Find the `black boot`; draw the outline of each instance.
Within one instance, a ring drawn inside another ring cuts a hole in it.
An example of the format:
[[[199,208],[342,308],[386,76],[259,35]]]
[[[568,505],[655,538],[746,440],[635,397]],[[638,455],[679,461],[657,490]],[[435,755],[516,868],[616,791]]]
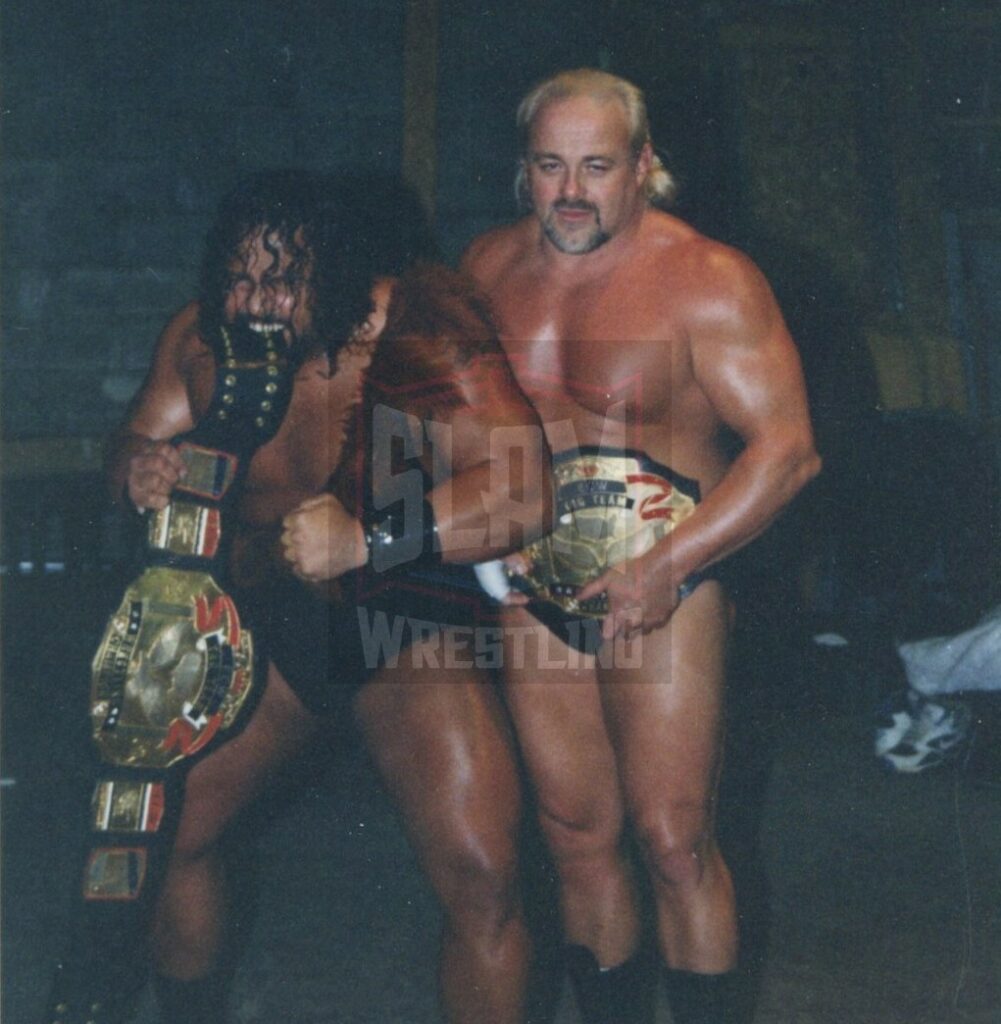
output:
[[[721,974],[703,974],[685,971],[668,969],[665,973],[667,996],[674,1024],[735,1024],[735,992],[737,975],[735,971]]]
[[[158,1003],[160,1024],[225,1024],[227,1017],[227,1007],[229,991],[230,972],[218,971],[204,977],[188,980],[181,980],[157,974],[154,979],[154,988]]]
[[[648,951],[643,947],[623,964],[602,971],[592,950],[582,946],[568,946],[567,951],[567,967],[576,996],[583,1024],[654,1024],[655,971],[653,963]]]

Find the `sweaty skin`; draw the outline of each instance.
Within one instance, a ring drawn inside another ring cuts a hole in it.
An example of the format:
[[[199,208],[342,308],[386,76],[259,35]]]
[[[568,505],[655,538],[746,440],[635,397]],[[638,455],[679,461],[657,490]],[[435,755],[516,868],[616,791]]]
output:
[[[551,492],[542,427],[515,383],[495,337],[469,336],[484,329],[471,320],[464,324],[458,307],[448,310],[450,336],[427,339],[411,335],[412,324],[422,323],[421,297],[415,294],[414,284],[430,293],[435,286],[433,273],[397,286],[391,307],[379,303],[373,316],[374,330],[382,331],[366,376],[369,380],[368,413],[377,419],[381,411],[405,412],[410,421],[404,430],[399,420],[373,425],[374,433],[401,430],[423,451],[422,466],[433,485],[428,497],[433,510],[443,562],[468,563],[496,557],[538,536],[544,530]],[[330,580],[365,564],[369,557],[361,525],[332,494],[306,501],[284,518],[284,554],[299,576],[311,582]],[[391,474],[378,475],[374,482],[376,505],[391,498],[383,492],[394,484]],[[437,301],[444,307],[461,300],[442,289]],[[361,446],[380,448],[379,436],[360,439]]]
[[[359,694],[355,710],[385,783],[397,801],[422,864],[444,908],[445,924],[440,967],[442,999],[449,1024],[517,1024],[521,1021],[529,944],[517,895],[517,847],[521,792],[506,720],[482,673],[472,669],[439,670],[443,635],[422,642],[428,649],[378,674]],[[219,841],[228,823],[260,793],[277,769],[318,737],[323,721],[306,709],[271,663],[263,697],[246,729],[191,769],[177,842],[154,923],[154,952],[159,971],[174,978],[196,979],[215,968],[223,938],[224,876]],[[292,519],[314,523],[288,542],[302,577],[318,578],[329,566],[333,520],[358,533],[361,528],[332,495],[317,499],[343,459],[348,420],[360,397],[364,373],[385,320],[392,283],[380,282],[373,291],[373,314],[331,369],[324,355],[308,359],[297,372],[290,408],[278,434],[254,455],[239,513],[252,550],[260,551],[257,528],[267,528],[276,539],[282,518],[309,501]],[[214,358],[197,332],[198,306],[190,305],[175,315],[159,340],[149,374],[109,452],[111,491],[139,508],[162,508],[182,469],[168,438],[190,429],[213,395]],[[467,528],[487,558],[513,545],[491,545],[485,528],[496,506],[488,490],[494,465],[489,432],[496,423],[508,427],[523,442],[527,460],[522,510],[529,509],[529,535],[541,530],[546,496],[545,453],[538,422],[501,361],[496,359],[488,383],[457,385],[471,403],[455,409],[452,473],[431,495],[443,536],[457,559],[479,557],[480,548],[460,543],[459,528]],[[256,326],[279,323],[301,331],[309,300],[301,284],[281,278],[288,261],[284,251],[277,269],[264,257],[260,236],[248,242],[249,257],[234,261],[234,282],[226,302],[227,317],[245,316]]]
[[[618,100],[579,95],[546,103],[534,116],[524,160],[533,215],[476,239],[463,263],[490,298],[514,374],[541,417],[553,453],[586,444],[636,449],[700,484],[702,501],[694,513],[645,555],[612,569],[579,593],[583,599],[607,590],[610,610],[602,626],[611,658],[597,661],[568,649],[522,608],[509,608],[506,624],[530,632],[531,640],[506,662],[507,696],[539,798],[540,816],[559,870],[567,939],[592,949],[604,967],[621,964],[635,951],[640,927],[630,868],[619,843],[626,818],[632,821],[654,886],[661,951],[670,967],[711,974],[726,972],[736,963],[736,924],[731,880],[713,839],[713,807],[720,746],[720,714],[730,607],[720,584],[710,579],[679,605],[678,587],[689,575],[722,559],[760,534],[818,470],[798,357],[766,281],[749,259],[649,205],[643,191],[652,156],[649,144],[633,155],[625,110]],[[731,463],[721,443],[725,427],[744,441],[742,453]]]

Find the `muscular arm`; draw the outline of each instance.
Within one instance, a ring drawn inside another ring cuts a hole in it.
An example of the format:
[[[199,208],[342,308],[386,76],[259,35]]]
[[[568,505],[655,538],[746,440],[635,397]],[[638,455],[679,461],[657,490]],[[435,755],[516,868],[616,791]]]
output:
[[[549,456],[540,422],[514,380],[483,310],[462,279],[443,270],[432,270],[401,282],[369,372],[375,452],[384,451],[372,461],[373,487],[377,507],[401,497],[402,476],[409,474],[408,496],[414,495],[417,467],[395,470],[385,450],[389,433],[410,440],[409,457],[423,451],[421,461],[433,484],[427,497],[434,512],[444,561],[477,562],[506,553],[537,537],[547,528],[551,499]],[[307,503],[285,518],[283,541],[289,559],[306,579],[325,579],[357,567],[367,560],[362,525],[330,496]]]
[[[170,320],[157,342],[150,368],[139,391],[131,402],[124,421],[106,443],[104,461],[107,482],[113,500],[120,502],[129,501],[139,509],[164,507],[172,488],[183,472],[183,467],[175,450],[165,440],[193,427],[193,418],[186,375],[192,348],[201,344],[196,335],[197,306],[191,303]]]
[[[694,378],[719,418],[742,438],[745,448],[689,519],[667,538],[676,581],[723,558],[761,534],[820,469],[820,460],[815,450],[798,354],[769,288],[758,270],[747,260],[734,254],[732,265],[726,269],[728,299],[712,299],[694,314],[690,338]]]
[[[433,482],[427,497],[433,511],[444,562],[470,563],[491,559],[529,543],[548,528],[551,503],[550,461],[543,430],[500,355],[480,356],[459,371],[452,369],[447,378],[432,377],[438,385],[433,391],[419,395],[390,394],[374,408],[375,453],[372,469],[377,518],[380,507],[392,507],[398,514],[402,497],[405,516],[422,517],[423,477],[416,464],[394,469],[387,454],[392,441],[406,442],[410,453],[423,452],[419,461]],[[301,577],[313,581],[333,578],[364,564],[368,558],[363,525],[331,494],[310,500],[284,518],[286,556]]]
[[[768,285],[754,265],[737,253],[716,251],[708,285],[693,284],[687,326],[694,387],[703,395],[717,421],[735,430],[745,443],[742,453],[704,497],[695,512],[647,554],[630,566],[628,583],[609,572],[581,591],[582,599],[608,589],[611,612],[605,627],[606,636],[625,628],[647,629],[664,623],[678,605],[678,588],[689,576],[726,557],[762,533],[821,468],[814,446],[799,358]]]

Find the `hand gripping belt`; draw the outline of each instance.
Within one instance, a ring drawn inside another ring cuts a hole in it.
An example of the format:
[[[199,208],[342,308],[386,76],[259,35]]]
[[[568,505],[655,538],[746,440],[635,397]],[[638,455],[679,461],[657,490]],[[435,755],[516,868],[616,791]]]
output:
[[[507,586],[530,597],[529,611],[568,645],[593,654],[601,644],[600,621],[608,612],[607,595],[603,593],[582,601],[578,596],[580,589],[613,566],[643,555],[693,512],[700,500],[699,484],[635,450],[592,446],[557,453],[553,469],[556,492],[556,521],[553,531],[519,552],[521,569],[505,568]],[[497,593],[503,592],[504,580],[496,580],[497,573],[480,570],[481,579]],[[696,577],[690,577],[678,592],[682,598],[698,583]]]

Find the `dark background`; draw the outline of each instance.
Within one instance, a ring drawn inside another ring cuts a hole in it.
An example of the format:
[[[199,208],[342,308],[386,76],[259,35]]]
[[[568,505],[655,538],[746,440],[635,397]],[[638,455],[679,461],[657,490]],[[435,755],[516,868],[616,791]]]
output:
[[[872,709],[899,680],[895,640],[961,630],[997,600],[997,445],[1001,408],[1001,20],[997,3],[911,0],[729,0],[471,3],[466,0],[216,0],[174,5],[148,0],[8,0],[1,12],[0,408],[3,432],[0,501],[5,776],[17,785],[5,790],[5,970],[11,1013],[35,1004],[60,916],[52,881],[70,864],[57,825],[70,811],[85,733],[86,666],[108,602],[115,599],[134,535],[106,505],[98,474],[102,438],[126,410],[167,316],[193,296],[202,238],[217,199],[242,173],[292,164],[344,172],[372,208],[372,240],[392,229],[396,207],[379,199],[406,185],[425,206],[444,258],[453,262],[476,233],[514,215],[515,106],[532,82],[560,68],[595,64],[632,78],[647,92],[654,142],[682,185],[677,212],[710,234],[747,249],[771,279],[802,352],[826,472],[788,517],[747,555],[744,570],[753,599],[740,651],[751,681],[735,698],[745,724],[732,760],[749,767],[730,826],[738,844],[754,846],[771,768],[767,722],[805,720],[818,708],[843,712],[854,726],[829,730],[826,756],[801,735],[781,793],[803,821],[821,805],[826,816],[804,832],[804,878],[834,868],[811,861],[815,845],[855,823],[867,794],[896,801],[907,846],[922,842],[920,791],[903,802],[866,775]],[[838,904],[852,874],[843,866],[842,888],[827,894],[827,925],[795,916],[815,891],[788,885],[775,896],[797,945],[826,941],[819,958],[851,946],[870,893],[852,890],[859,918],[841,925]],[[341,782],[327,849],[310,854],[318,864],[350,856],[350,819],[372,782]],[[941,907],[920,894],[939,880],[931,857],[929,879],[899,880],[898,901],[928,912],[908,950],[916,979],[931,976],[919,953]],[[384,808],[380,843],[365,854],[370,865],[400,845]],[[833,653],[809,647],[810,634],[835,629],[851,642]],[[801,983],[782,950],[799,991],[853,989],[835,976]],[[370,934],[382,897],[369,891],[356,928]],[[860,982],[857,1003],[830,1019],[863,1022],[868,989]],[[291,989],[306,992],[319,975],[315,951]],[[943,1024],[943,1013],[911,1009],[901,1021]],[[878,848],[885,877],[898,869],[892,842]],[[389,993],[399,977],[390,960],[373,989]],[[818,791],[795,789],[819,764]],[[281,944],[257,940],[266,957],[281,959]],[[795,842],[777,855],[783,871],[795,860]],[[986,951],[999,948],[994,931],[976,933]],[[956,844],[947,824],[936,835],[946,852]],[[886,812],[869,807],[860,819],[877,826]],[[422,974],[410,983],[430,1001],[429,979]],[[299,895],[299,906],[325,907],[324,898]],[[429,946],[418,921],[413,944]],[[901,992],[921,983],[901,974]],[[284,857],[282,833],[268,841]]]
[[[710,234],[745,248],[767,271],[801,348],[827,473],[816,491],[805,600],[811,605],[856,603],[858,587],[924,570],[894,564],[901,530],[889,521],[912,511],[930,474],[945,494],[992,486],[1001,397],[998,345],[1001,256],[1001,89],[997,3],[853,2],[512,2],[494,5],[455,0],[292,0],[283,4],[213,0],[195,6],[97,0],[75,4],[14,2],[2,11],[2,285],[3,569],[23,573],[117,557],[115,529],[90,499],[102,441],[141,381],[156,336],[169,314],[193,295],[201,241],[215,202],[240,174],[263,167],[293,165],[342,170],[372,209],[373,240],[392,228],[395,209],[379,198],[405,182],[424,203],[444,257],[453,262],[478,231],[513,216],[514,108],[532,82],[560,67],[598,64],[636,80],[647,92],[655,142],[682,185],[677,211]],[[975,489],[966,508],[949,512],[977,549],[950,585],[983,594],[992,547],[990,498]],[[887,493],[885,451],[892,450],[904,484],[914,479],[914,493]],[[847,532],[850,554],[832,550],[827,538]],[[953,480],[957,450],[975,468]]]
[[[820,266],[800,269],[801,291],[842,288],[877,354],[883,403],[888,408],[943,408],[976,414],[992,409],[985,373],[965,379],[966,346],[986,367],[987,294],[959,294],[997,255],[999,108],[996,3],[646,2],[473,4],[462,0],[424,0],[410,6],[415,35],[405,36],[408,7],[402,0],[291,0],[282,4],[212,0],[196,6],[90,0],[76,4],[12,2],[2,12],[4,429],[7,439],[101,436],[134,388],[165,317],[192,294],[200,241],[215,200],[241,173],[266,166],[299,165],[408,176],[425,192],[446,257],[454,259],[477,231],[513,215],[514,107],[532,82],[560,67],[599,64],[636,80],[647,91],[655,140],[683,185],[679,210],[708,232],[765,255],[786,253],[786,270],[809,259]],[[409,122],[435,163],[430,177],[404,165],[404,57],[414,38],[428,40],[435,67],[424,61],[408,82],[436,119]],[[992,232],[996,248],[983,253],[971,242]]]

